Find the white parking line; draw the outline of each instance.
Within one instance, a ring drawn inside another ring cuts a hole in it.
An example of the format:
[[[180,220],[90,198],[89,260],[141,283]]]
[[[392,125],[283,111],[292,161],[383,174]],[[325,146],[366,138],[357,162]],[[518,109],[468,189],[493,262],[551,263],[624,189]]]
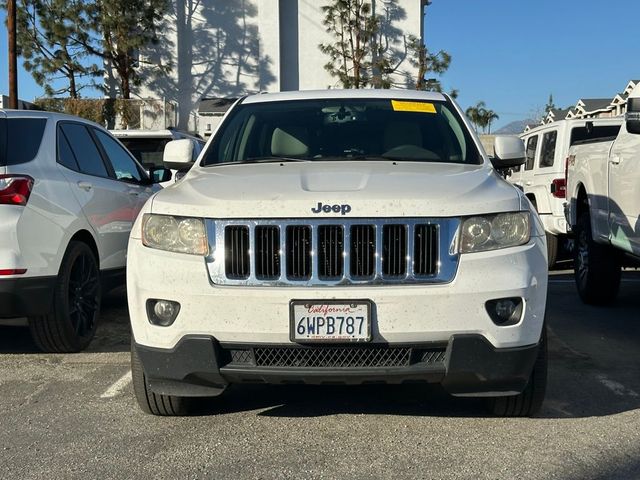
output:
[[[129,371],[126,373],[109,387],[99,398],[112,398],[119,394],[131,381],[131,371]]]

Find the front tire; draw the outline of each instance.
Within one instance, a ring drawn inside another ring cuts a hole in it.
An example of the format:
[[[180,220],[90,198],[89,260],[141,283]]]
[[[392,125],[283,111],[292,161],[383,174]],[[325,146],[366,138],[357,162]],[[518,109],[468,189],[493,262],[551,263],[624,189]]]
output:
[[[85,349],[94,337],[100,310],[101,294],[100,274],[97,261],[93,252],[85,243],[72,241],[64,255],[54,290],[54,300],[53,311],[46,315],[30,317],[28,321],[32,338],[41,351],[51,353],[65,353],[78,352]]]
[[[621,268],[620,257],[616,251],[610,247],[596,243],[593,239],[589,213],[583,213],[578,220],[576,231],[576,243],[574,249],[574,277],[579,296],[584,303],[592,305],[609,305],[616,299],[619,289],[621,277]]]
[[[546,232],[547,247],[548,261],[548,268],[552,268],[556,264],[558,252],[559,240],[558,236]]]
[[[134,392],[137,402],[142,411],[146,413],[161,416],[184,416],[190,414],[192,398],[182,397],[154,393],[149,387],[145,374],[134,344],[132,339],[131,346],[131,358],[132,380]]]
[[[488,408],[493,415],[504,417],[523,417],[535,415],[540,409],[543,403],[546,391],[548,363],[546,324],[544,324],[542,331],[535,364],[530,376],[528,384],[523,392],[513,396],[495,397],[488,399]]]

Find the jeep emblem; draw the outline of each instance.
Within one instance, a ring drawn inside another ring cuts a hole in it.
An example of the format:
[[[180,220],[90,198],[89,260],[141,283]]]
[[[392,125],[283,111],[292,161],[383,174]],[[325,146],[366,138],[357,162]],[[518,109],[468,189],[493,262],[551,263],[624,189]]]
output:
[[[336,213],[341,213],[341,215],[345,215],[351,211],[351,206],[348,204],[338,204],[330,205],[321,203],[323,202],[318,202],[317,207],[310,209],[314,214],[325,213],[329,213],[333,212]]]

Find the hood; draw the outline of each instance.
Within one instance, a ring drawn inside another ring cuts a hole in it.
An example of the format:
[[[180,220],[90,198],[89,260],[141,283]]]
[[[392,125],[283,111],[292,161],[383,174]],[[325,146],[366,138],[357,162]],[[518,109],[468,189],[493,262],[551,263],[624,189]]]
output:
[[[520,209],[520,196],[516,188],[502,179],[489,166],[407,162],[373,161],[313,161],[299,162],[225,165],[195,168],[181,181],[159,192],[153,200],[152,211],[157,213],[214,218],[311,218],[344,217],[356,218],[383,217],[453,217]]]

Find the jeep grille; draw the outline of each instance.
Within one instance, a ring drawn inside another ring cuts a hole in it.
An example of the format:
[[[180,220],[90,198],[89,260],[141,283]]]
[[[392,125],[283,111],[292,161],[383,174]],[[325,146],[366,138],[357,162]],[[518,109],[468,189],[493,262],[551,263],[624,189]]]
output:
[[[286,286],[331,285],[362,285],[392,283],[442,283],[451,281],[457,268],[458,259],[455,242],[459,221],[454,219],[400,219],[355,220],[331,219],[307,221],[303,220],[207,220],[207,227],[213,254],[207,258],[207,265],[212,283],[224,285],[279,285]]]

